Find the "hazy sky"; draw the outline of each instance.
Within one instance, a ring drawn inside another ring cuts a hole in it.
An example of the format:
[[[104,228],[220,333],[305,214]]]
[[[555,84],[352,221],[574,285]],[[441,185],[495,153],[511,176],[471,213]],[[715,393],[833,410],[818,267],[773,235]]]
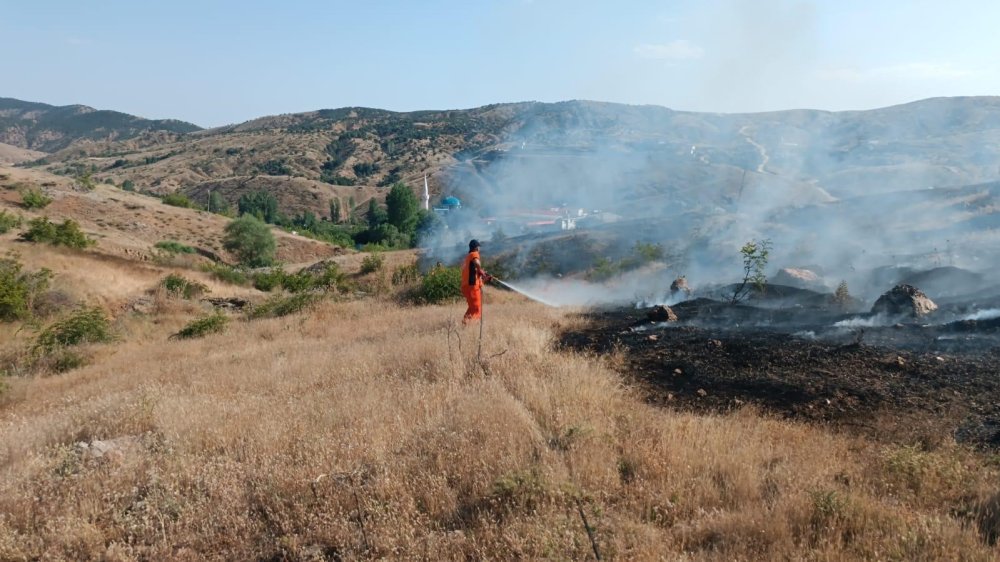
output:
[[[725,0],[625,1],[519,0],[189,1],[0,0],[0,32],[5,48],[0,61],[0,95],[60,105],[78,103],[156,118],[178,118],[211,127],[266,115],[347,106],[365,106],[399,110],[462,108],[509,101],[585,99],[668,106],[674,109],[729,112],[795,108],[866,109],[935,96],[1000,94],[1000,2],[989,0]]]

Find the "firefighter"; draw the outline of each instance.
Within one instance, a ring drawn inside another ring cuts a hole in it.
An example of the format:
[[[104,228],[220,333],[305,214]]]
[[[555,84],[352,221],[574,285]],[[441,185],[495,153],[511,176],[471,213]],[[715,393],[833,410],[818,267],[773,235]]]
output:
[[[467,301],[468,307],[463,320],[464,325],[482,317],[482,287],[484,283],[492,280],[491,276],[482,269],[479,250],[480,244],[475,238],[469,242],[469,252],[465,258],[463,263],[461,277],[461,290]]]

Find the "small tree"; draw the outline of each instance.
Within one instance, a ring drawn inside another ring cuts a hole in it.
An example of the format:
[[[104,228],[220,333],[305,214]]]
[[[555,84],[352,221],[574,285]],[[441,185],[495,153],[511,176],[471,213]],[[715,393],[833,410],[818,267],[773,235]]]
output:
[[[833,298],[835,304],[842,310],[847,310],[851,305],[853,299],[849,292],[848,285],[846,280],[842,280],[836,289]]]
[[[86,170],[74,178],[77,186],[86,191],[92,191],[96,186],[96,182],[93,176],[93,172],[90,170]]]
[[[340,222],[341,218],[341,202],[339,198],[335,198],[330,200],[329,204],[330,216],[330,221],[336,223]]]
[[[272,265],[275,261],[276,249],[276,241],[269,227],[262,221],[251,215],[246,215],[232,221],[226,226],[223,244],[225,249],[233,253],[241,264],[250,267],[263,267]]]
[[[133,180],[127,179],[122,182],[121,187],[122,190],[131,192],[135,190],[135,185]]]
[[[766,276],[765,271],[768,261],[772,242],[768,239],[758,241],[752,240],[747,242],[740,250],[743,260],[744,278],[734,291],[731,303],[735,304],[745,298],[751,288],[755,288],[758,292],[763,293],[766,285]]]
[[[222,214],[227,214],[229,211],[229,203],[216,191],[210,191],[208,202],[208,211],[213,213]]]
[[[394,226],[402,233],[411,234],[415,231],[419,217],[420,204],[417,198],[409,187],[402,183],[395,183],[386,198],[388,222]]]
[[[387,222],[388,218],[386,211],[378,205],[377,201],[373,198],[369,200],[369,205],[366,214],[366,221],[367,219],[369,229],[374,230],[378,228],[381,225]]]
[[[277,222],[279,217],[278,208],[278,202],[275,196],[265,191],[258,191],[247,193],[240,197],[237,204],[240,215],[252,215],[265,222],[273,224]]]
[[[45,207],[51,203],[53,199],[44,194],[42,191],[36,188],[29,188],[21,191],[22,203],[23,207],[27,209],[40,209]]]

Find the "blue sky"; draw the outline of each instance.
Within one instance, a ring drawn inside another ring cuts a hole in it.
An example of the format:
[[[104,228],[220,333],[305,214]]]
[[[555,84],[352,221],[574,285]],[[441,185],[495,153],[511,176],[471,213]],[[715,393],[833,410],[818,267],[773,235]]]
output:
[[[874,108],[933,96],[1000,95],[1000,1],[940,0],[705,0],[586,2],[562,0],[366,1],[287,0],[283,2],[171,1],[0,0],[0,36],[4,37],[5,55],[0,58],[0,96],[57,104],[78,103],[155,118],[178,118],[213,127],[266,115],[348,106],[365,106],[399,110],[463,108],[508,101],[585,99],[666,106],[683,110],[733,112],[802,108],[838,110]]]

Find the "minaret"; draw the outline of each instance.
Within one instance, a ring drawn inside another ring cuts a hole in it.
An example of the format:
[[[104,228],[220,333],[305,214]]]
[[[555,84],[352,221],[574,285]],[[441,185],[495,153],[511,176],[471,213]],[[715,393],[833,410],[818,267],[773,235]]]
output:
[[[424,180],[424,184],[423,207],[424,210],[429,210],[429,202],[430,198],[428,182],[426,174],[425,173]]]

